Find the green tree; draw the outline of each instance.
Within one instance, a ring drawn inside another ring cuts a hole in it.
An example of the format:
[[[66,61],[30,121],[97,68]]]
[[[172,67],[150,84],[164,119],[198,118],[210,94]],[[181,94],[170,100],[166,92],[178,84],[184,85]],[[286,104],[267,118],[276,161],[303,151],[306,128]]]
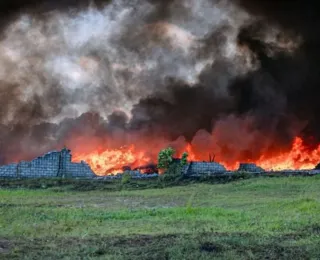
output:
[[[168,169],[168,168],[170,164],[173,160],[173,158],[172,157],[175,152],[176,151],[172,148],[170,147],[165,149],[164,149],[159,152],[158,157],[158,168],[164,170]]]

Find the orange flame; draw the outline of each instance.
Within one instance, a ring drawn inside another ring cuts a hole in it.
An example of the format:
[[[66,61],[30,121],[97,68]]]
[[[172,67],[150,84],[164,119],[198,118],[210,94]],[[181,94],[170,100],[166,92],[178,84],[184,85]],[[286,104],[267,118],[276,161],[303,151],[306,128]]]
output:
[[[296,137],[293,142],[291,149],[287,152],[278,153],[272,154],[265,154],[261,156],[258,160],[252,161],[249,160],[240,162],[254,163],[259,166],[267,170],[282,170],[293,169],[297,170],[312,169],[320,162],[320,145],[315,149],[311,151],[307,149],[308,148],[303,145],[303,141],[300,137]],[[221,160],[219,162],[225,165],[227,169],[231,170],[235,170],[239,165],[240,161],[232,164],[232,165],[225,163]],[[190,151],[192,156],[193,160],[198,159],[192,151],[191,146],[187,146],[187,151]]]
[[[271,170],[271,169],[275,170],[294,169],[313,169],[320,161],[320,144],[315,150],[310,151],[303,145],[303,141],[300,137],[296,137],[293,142],[292,149],[287,153],[282,154],[268,158],[261,157],[256,163],[262,167],[267,170]]]
[[[135,146],[131,145],[130,147],[122,147],[119,149],[108,149],[102,152],[95,151],[91,153],[87,154],[81,153],[73,155],[73,161],[84,161],[88,163],[93,171],[98,175],[102,176],[105,175],[109,175],[116,174],[122,171],[122,166],[135,166],[142,165],[147,163],[151,160],[145,156],[144,153],[135,151]]]
[[[157,160],[156,156],[150,157],[145,150],[139,150],[133,145],[127,147],[125,146],[118,149],[105,149],[101,151],[94,151],[90,153],[76,153],[73,157],[73,161],[78,161],[82,160],[87,162],[91,167],[94,172],[98,175],[108,175],[122,172],[122,166],[138,167],[153,162]],[[316,164],[320,162],[320,145],[315,149],[311,151],[306,148],[303,144],[303,140],[299,137],[296,137],[293,142],[291,149],[287,152],[262,155],[257,161],[248,161],[256,164],[267,170],[303,169],[313,169]],[[176,153],[180,157],[185,150],[188,154],[188,161],[203,161],[203,155],[196,152],[191,144],[187,143]],[[227,169],[232,170],[236,170],[240,162],[240,161],[232,163],[232,165],[224,162],[220,155],[220,157],[217,161],[226,166]]]

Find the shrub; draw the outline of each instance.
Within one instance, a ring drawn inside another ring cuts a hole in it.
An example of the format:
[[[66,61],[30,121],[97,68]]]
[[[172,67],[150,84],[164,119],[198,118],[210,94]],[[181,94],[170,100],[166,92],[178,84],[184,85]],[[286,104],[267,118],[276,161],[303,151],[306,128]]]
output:
[[[123,173],[121,180],[121,184],[126,184],[130,182],[131,180],[131,176],[129,172],[124,172],[126,173]]]
[[[179,182],[182,178],[182,167],[186,165],[187,161],[188,153],[184,152],[181,159],[179,160],[174,160],[172,156],[175,152],[175,150],[169,147],[160,151],[158,157],[158,169],[162,170],[165,174],[161,175],[160,175],[158,180],[161,185],[166,185],[170,183],[171,184]]]
[[[158,157],[158,169],[167,170],[170,164],[173,160],[173,158],[172,157],[175,152],[175,150],[170,147],[165,149],[164,149],[159,152]]]

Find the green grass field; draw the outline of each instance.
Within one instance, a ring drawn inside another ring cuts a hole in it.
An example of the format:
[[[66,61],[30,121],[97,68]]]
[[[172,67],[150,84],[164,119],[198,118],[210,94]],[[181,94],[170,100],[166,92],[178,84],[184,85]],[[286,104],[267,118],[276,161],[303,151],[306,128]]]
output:
[[[256,178],[221,184],[194,183],[182,186],[136,190],[111,190],[106,189],[79,191],[68,188],[58,189],[56,187],[39,189],[0,188],[0,259],[140,259],[296,259],[320,259],[320,176],[308,177]]]

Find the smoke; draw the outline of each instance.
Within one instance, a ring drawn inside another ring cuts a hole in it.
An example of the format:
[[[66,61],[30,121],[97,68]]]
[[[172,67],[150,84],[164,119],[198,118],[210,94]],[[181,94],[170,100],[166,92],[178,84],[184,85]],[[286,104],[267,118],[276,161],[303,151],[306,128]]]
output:
[[[113,149],[134,143],[148,150],[151,143],[156,152],[165,145],[172,144],[178,149],[188,142],[199,152],[209,149],[218,155],[218,159],[230,162],[241,159],[253,159],[270,150],[288,147],[295,136],[300,135],[319,137],[314,132],[319,121],[316,114],[318,106],[315,87],[319,81],[318,54],[307,49],[318,41],[308,28],[309,20],[301,13],[299,21],[292,21],[292,13],[281,14],[286,8],[281,1],[272,9],[259,7],[260,1],[231,1],[197,0],[171,1],[121,0],[88,2],[84,1],[15,1],[0,7],[6,18],[1,21],[0,56],[0,100],[2,107],[0,114],[1,132],[0,137],[3,162],[29,158],[42,152],[65,145],[81,153],[109,148]],[[296,8],[301,8],[296,4],[290,4]],[[154,158],[153,152],[149,155]]]

